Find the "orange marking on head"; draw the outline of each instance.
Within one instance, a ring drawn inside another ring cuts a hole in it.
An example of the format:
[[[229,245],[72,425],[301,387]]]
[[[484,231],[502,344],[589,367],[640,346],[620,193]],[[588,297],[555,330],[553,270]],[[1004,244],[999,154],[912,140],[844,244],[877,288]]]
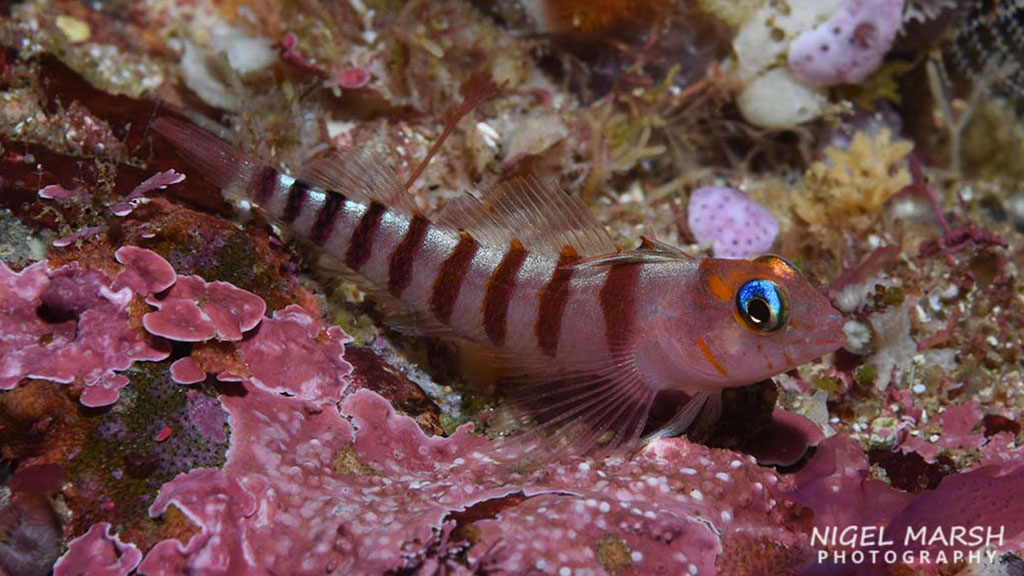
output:
[[[748,266],[726,265],[723,262],[709,259],[701,263],[700,268],[707,278],[708,288],[714,297],[724,302],[732,300],[735,296],[736,290],[743,284],[753,278],[752,272],[753,268]]]
[[[733,298],[733,290],[719,274],[713,274],[709,277],[708,286],[711,292],[715,297],[723,302],[728,301]]]
[[[701,336],[697,336],[697,344],[701,351],[718,372],[724,376],[729,374],[726,369],[718,360]]]
[[[793,365],[795,362],[791,355],[787,352],[783,351],[783,356],[788,365]]]

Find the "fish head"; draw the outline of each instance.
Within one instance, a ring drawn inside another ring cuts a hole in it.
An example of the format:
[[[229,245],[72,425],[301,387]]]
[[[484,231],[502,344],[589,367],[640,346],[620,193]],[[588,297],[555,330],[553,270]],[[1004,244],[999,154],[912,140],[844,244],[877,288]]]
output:
[[[720,387],[744,385],[766,379],[836,350],[845,343],[843,316],[817,288],[813,286],[795,266],[779,256],[765,256],[752,260],[707,259],[698,268],[696,297],[698,322],[686,330],[691,343],[687,346],[696,362],[704,366],[700,371],[703,386]]]

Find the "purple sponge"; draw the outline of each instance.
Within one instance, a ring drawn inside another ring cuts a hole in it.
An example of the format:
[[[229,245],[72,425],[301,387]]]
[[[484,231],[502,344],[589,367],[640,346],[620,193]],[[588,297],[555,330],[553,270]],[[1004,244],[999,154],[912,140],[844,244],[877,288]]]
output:
[[[807,84],[821,87],[860,83],[880,66],[885,55],[890,49],[901,26],[904,0],[850,0],[830,18],[814,29],[802,34],[793,41],[789,48],[788,59],[791,70],[796,77]]]
[[[777,220],[765,209],[742,192],[734,188],[710,186],[698,189],[691,194],[688,207],[688,223],[691,231],[699,243],[711,245],[714,256],[728,258],[746,258],[769,252],[779,229]]]

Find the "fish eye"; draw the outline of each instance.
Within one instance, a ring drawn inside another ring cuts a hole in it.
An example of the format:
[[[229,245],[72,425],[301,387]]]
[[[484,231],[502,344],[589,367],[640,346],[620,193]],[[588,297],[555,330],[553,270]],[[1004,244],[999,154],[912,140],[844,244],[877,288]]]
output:
[[[779,329],[785,324],[788,314],[788,304],[781,288],[772,281],[756,279],[748,282],[741,287],[737,293],[736,304],[740,316],[749,327],[760,332],[771,332]]]

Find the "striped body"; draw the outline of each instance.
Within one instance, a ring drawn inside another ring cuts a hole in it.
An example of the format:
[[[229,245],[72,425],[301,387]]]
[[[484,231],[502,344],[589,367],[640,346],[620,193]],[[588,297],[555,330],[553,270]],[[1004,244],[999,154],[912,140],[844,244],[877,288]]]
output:
[[[659,390],[683,391],[689,400],[657,434],[676,434],[686,429],[705,405],[715,415],[723,388],[748,384],[768,378],[838,348],[843,343],[842,316],[792,265],[777,257],[743,260],[697,259],[649,240],[634,250],[621,250],[583,204],[555,188],[526,178],[504,182],[480,197],[469,195],[451,202],[435,222],[418,213],[401,185],[381,160],[359,154],[321,159],[304,168],[305,181],[284,174],[192,125],[161,117],[153,126],[232,200],[245,200],[342,263],[361,278],[360,284],[400,316],[392,318],[393,325],[408,332],[480,342],[500,351],[514,405],[529,415],[527,423],[550,433],[554,446],[613,447],[639,438]]]
[[[267,167],[268,173],[259,177],[265,186],[253,195],[264,211],[339,260],[416,311],[450,327],[459,336],[511,350],[534,350],[548,357],[564,360],[610,352],[630,334],[638,311],[635,295],[642,281],[641,264],[613,266],[597,274],[578,274],[565,266],[578,260],[569,246],[556,256],[530,252],[515,240],[504,246],[491,246],[464,232],[434,223],[420,215],[392,209],[375,202],[363,203],[346,198],[342,192],[319,189]]]

